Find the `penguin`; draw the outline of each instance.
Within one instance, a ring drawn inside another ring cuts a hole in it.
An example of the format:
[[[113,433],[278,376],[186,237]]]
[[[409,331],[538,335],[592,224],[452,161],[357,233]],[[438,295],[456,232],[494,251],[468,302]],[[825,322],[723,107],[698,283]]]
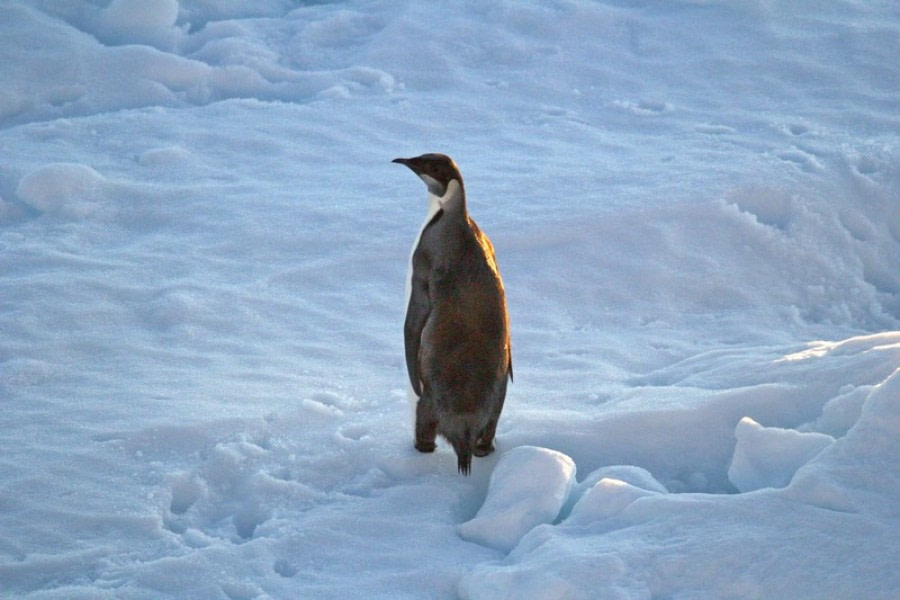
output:
[[[491,242],[468,214],[463,179],[455,162],[445,154],[429,153],[413,158],[398,158],[392,161],[406,166],[425,182],[428,193],[428,207],[425,220],[412,248],[406,288],[407,309],[404,327],[405,356],[410,385],[415,398],[415,448],[421,452],[434,452],[436,435],[440,435],[452,445],[457,456],[459,473],[469,475],[473,455],[481,457],[493,452],[497,423],[503,407],[508,384],[513,378],[509,321],[504,288]]]

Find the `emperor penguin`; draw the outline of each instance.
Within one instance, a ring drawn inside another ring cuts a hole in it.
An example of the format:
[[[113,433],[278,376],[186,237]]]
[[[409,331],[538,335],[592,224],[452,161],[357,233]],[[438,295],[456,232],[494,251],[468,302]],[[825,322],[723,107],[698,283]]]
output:
[[[491,243],[468,214],[463,179],[455,162],[444,154],[429,153],[413,158],[396,158],[393,162],[405,165],[426,183],[428,194],[428,208],[425,220],[412,248],[407,283],[407,309],[404,327],[405,355],[409,380],[415,399],[415,448],[421,452],[434,452],[436,435],[444,437],[453,447],[458,459],[458,471],[466,476],[470,473],[472,456],[486,456],[493,451],[496,428],[504,403],[508,382],[513,378],[509,323],[504,288]]]

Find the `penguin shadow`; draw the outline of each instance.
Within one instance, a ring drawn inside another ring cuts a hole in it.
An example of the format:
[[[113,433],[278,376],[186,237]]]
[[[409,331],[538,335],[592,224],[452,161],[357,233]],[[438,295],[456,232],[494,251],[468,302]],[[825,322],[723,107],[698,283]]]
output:
[[[451,445],[439,438],[435,451],[428,453],[420,452],[413,447],[412,440],[403,439],[405,449],[388,459],[379,461],[378,468],[395,482],[429,482],[455,491],[457,497],[451,504],[451,509],[454,519],[460,523],[471,520],[482,506],[486,497],[491,476],[502,454],[511,448],[503,444],[499,439],[495,441],[496,450],[485,457],[474,457],[470,474],[466,477],[459,475],[457,467],[457,458]]]
[[[459,496],[453,510],[458,523],[467,522],[474,518],[484,503],[487,496],[491,476],[502,454],[509,449],[504,447],[502,443],[495,441],[496,448],[494,452],[484,457],[476,457],[473,462],[469,477],[463,480],[464,485],[460,492]],[[455,457],[452,453],[452,449],[449,449],[448,468],[452,469],[455,465]]]

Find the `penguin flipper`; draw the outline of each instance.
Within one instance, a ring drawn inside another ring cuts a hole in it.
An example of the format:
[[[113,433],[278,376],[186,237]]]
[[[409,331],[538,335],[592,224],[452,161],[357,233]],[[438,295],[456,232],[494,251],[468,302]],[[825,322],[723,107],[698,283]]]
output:
[[[429,316],[431,311],[431,307],[427,291],[427,286],[423,278],[417,278],[414,273],[412,280],[412,288],[404,328],[405,355],[408,374],[412,388],[417,396],[421,397],[422,393],[421,378],[421,372],[419,360],[422,332]]]

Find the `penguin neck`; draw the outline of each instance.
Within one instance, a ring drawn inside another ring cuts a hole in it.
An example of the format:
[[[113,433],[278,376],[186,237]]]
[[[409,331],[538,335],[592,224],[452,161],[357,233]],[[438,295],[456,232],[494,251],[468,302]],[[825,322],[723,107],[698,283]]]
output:
[[[449,182],[442,196],[438,196],[429,190],[428,197],[428,206],[425,218],[412,246],[410,253],[405,289],[406,301],[408,307],[411,294],[413,266],[413,258],[425,231],[439,212],[443,211],[444,215],[448,213],[453,214],[459,211],[465,217],[465,198],[464,191],[459,181],[454,179]]]
[[[423,225],[423,229],[434,217],[441,209],[442,207],[441,203],[442,197],[436,195],[429,192],[428,195],[428,204],[425,219]]]
[[[439,197],[429,193],[429,212],[431,212],[433,202],[437,202],[438,208],[448,213],[457,213],[462,215],[466,215],[466,206],[464,189],[460,181],[456,179],[452,179],[448,183],[444,192],[443,196]]]

